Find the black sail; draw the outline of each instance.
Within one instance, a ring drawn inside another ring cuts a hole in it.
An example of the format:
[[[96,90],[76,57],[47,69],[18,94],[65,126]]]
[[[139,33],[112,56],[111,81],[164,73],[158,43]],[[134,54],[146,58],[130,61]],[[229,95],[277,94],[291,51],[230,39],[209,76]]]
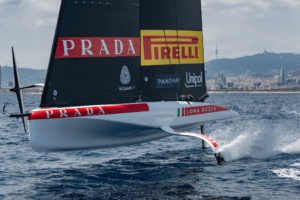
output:
[[[178,100],[179,96],[185,94],[192,94],[197,101],[202,101],[206,95],[203,52],[202,24],[201,11],[201,2],[198,0],[141,0],[141,44],[141,81],[142,99],[145,101],[157,101],[162,100],[173,101]]]
[[[206,94],[204,67],[201,8],[200,0],[108,0],[104,2],[91,0],[62,0],[61,7],[56,30],[43,94],[40,107],[62,107],[92,105],[126,103],[136,102],[140,99],[145,102],[150,101],[175,101],[183,94],[192,94],[197,101],[202,101]]]
[[[40,107],[53,107],[74,106],[121,103],[134,102],[138,100],[139,93],[140,55],[140,37],[139,4],[139,0],[124,1],[126,0],[106,0],[105,2],[88,0],[62,0],[62,2],[48,69],[45,86]]]

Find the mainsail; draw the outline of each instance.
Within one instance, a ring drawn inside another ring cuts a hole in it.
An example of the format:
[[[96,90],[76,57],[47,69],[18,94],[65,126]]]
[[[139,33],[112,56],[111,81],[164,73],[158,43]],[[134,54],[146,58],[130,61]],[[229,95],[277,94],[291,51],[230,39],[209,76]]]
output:
[[[179,96],[185,94],[192,94],[196,100],[201,101],[201,97],[206,94],[204,67],[202,29],[201,8],[201,4],[199,0],[156,0],[152,1],[148,0],[141,0],[141,78],[141,84],[142,96],[144,101],[174,100],[178,100]]]
[[[183,94],[192,94],[197,101],[201,101],[206,93],[204,67],[201,9],[201,4],[199,0],[108,0],[104,2],[92,0],[62,0],[60,12],[55,35],[43,94],[40,107],[62,107],[107,104],[127,103],[139,101],[175,101]]]

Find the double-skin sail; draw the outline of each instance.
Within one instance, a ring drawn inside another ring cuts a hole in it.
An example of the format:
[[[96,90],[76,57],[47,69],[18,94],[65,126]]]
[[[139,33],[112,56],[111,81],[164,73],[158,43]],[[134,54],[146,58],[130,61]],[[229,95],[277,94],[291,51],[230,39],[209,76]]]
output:
[[[128,103],[141,100],[146,102],[155,101],[176,101],[182,94],[192,94],[196,101],[201,101],[205,98],[206,92],[204,68],[201,8],[200,0],[106,0],[105,2],[92,0],[62,0],[50,61],[40,107],[62,107],[92,105]]]

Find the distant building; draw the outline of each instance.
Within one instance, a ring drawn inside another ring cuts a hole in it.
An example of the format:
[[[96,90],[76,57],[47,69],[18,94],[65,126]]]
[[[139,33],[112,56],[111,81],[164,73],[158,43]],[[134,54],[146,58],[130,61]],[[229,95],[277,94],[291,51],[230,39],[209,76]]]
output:
[[[285,82],[288,84],[296,84],[297,82],[297,80],[295,79],[289,79]]]
[[[231,83],[227,83],[227,87],[229,88],[233,88],[233,85],[235,84]]]
[[[220,86],[214,85],[213,84],[210,88],[210,90],[220,90]]]
[[[260,87],[261,85],[261,83],[254,83],[254,87]]]
[[[271,84],[270,89],[278,89],[280,87],[276,84]]]
[[[215,78],[215,85],[220,86],[220,89],[222,86],[222,88],[226,86],[226,77],[224,75],[222,69],[217,75]]]
[[[13,82],[11,81],[9,81],[9,87],[13,87]]]
[[[1,88],[1,82],[2,84],[1,79],[1,64],[0,67],[0,90]]]
[[[285,83],[285,74],[283,68],[281,68],[279,78],[279,84],[280,82],[283,86]]]

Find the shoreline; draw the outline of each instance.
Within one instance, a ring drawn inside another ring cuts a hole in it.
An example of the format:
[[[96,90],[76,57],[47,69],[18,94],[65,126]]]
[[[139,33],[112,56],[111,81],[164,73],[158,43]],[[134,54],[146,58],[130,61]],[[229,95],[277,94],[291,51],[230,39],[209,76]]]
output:
[[[226,91],[209,91],[206,93],[211,94],[300,94],[300,91]],[[25,93],[26,92],[22,93],[25,95],[27,94],[42,95],[42,93],[40,92],[33,92]],[[0,94],[15,94],[12,92],[6,92],[0,91]]]
[[[42,95],[42,93],[36,92],[27,92],[29,93],[23,92],[23,95],[30,94]],[[16,94],[12,92],[4,92],[0,91],[0,94]]]
[[[230,94],[228,93],[233,94],[237,94],[241,93],[250,94],[250,93],[253,94],[300,94],[300,91],[226,91],[228,92],[224,91],[208,91],[208,94],[218,94],[222,93],[227,94],[225,93]]]

